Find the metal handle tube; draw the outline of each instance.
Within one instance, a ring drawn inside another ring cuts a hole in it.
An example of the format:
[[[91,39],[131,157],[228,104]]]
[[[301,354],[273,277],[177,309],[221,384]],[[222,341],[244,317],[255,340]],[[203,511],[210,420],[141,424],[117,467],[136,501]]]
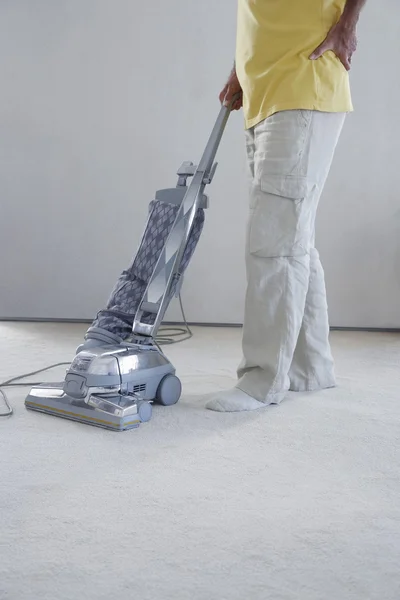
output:
[[[231,111],[230,107],[222,106],[207,144],[196,171],[206,173],[211,169],[227,122]]]

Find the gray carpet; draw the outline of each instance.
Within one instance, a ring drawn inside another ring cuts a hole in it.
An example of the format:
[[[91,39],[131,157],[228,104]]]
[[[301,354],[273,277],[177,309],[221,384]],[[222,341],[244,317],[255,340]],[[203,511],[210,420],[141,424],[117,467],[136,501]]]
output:
[[[235,368],[240,354],[240,330],[196,328],[193,340],[166,349],[184,381],[184,395],[179,405],[169,408],[155,407],[152,421],[131,432],[113,433],[24,410],[24,389],[9,392],[16,415],[0,421],[1,476],[0,483],[0,598],[6,600],[285,600],[398,600],[400,596],[400,470],[400,335],[334,332],[332,339],[340,385],[337,389],[313,394],[291,394],[282,405],[251,414],[217,414],[203,409],[209,393],[233,385]],[[63,360],[70,360],[85,328],[80,325],[1,323],[1,379]]]

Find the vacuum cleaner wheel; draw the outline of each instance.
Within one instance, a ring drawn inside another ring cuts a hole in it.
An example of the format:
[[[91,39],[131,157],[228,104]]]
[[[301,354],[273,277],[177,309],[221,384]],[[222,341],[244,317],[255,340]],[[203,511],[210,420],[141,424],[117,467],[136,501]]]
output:
[[[146,422],[150,421],[152,414],[152,406],[149,402],[145,401],[142,401],[137,403],[137,405],[138,415],[141,421],[142,422]]]
[[[182,386],[181,382],[177,376],[171,374],[167,374],[161,381],[158,387],[156,397],[157,402],[165,406],[170,406],[177,403],[181,395]]]

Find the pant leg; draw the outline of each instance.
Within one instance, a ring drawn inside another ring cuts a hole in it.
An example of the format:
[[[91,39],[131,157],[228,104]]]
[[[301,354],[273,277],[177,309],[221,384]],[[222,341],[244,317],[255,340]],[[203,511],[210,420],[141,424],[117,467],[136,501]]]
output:
[[[336,385],[334,366],[329,340],[330,331],[324,272],[317,249],[314,247],[315,241],[315,222],[314,231],[310,253],[310,277],[303,320],[289,374],[290,380],[290,389],[294,391],[310,391],[332,387]],[[321,170],[321,190],[325,184],[333,157],[335,148],[344,122],[344,115],[331,115],[330,129],[332,129],[331,156],[327,155],[325,171]]]
[[[305,316],[311,277],[315,219],[318,203],[343,121],[343,115],[297,110],[277,113],[254,128],[254,153],[253,176],[250,194],[250,210],[247,230],[246,253],[247,286],[243,335],[243,358],[238,370],[239,379],[237,387],[262,402],[273,403],[281,401],[290,385],[289,374]],[[304,353],[299,346],[299,353],[303,357]]]
[[[329,327],[328,308],[326,296],[324,273],[318,252],[315,248],[310,248],[310,278],[303,320],[289,373],[291,391],[307,391],[335,387],[336,383],[334,368],[334,363],[329,342]]]

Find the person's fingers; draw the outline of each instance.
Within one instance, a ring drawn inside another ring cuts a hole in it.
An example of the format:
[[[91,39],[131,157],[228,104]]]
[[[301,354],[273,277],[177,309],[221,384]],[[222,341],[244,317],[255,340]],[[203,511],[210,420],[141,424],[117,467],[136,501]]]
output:
[[[225,97],[228,89],[228,85],[227,83],[221,92],[219,96],[219,100],[221,104],[223,104],[225,100]]]
[[[343,65],[348,72],[351,68],[351,55],[350,57],[344,56],[340,57],[339,57]]]
[[[236,110],[236,111],[241,109],[243,104],[243,99],[241,94],[240,98],[235,101],[232,107],[232,110]]]
[[[322,56],[327,50],[331,49],[330,46],[329,42],[326,38],[319,47],[318,46],[310,56],[309,58],[312,60],[316,60]]]
[[[242,98],[239,98],[232,103],[232,106],[230,103],[231,102],[225,102],[224,105],[228,107],[231,106],[231,110],[234,111],[240,110],[240,109],[242,106]]]
[[[243,101],[242,98],[242,91],[238,90],[237,86],[227,83],[222,91],[219,96],[219,100],[223,106],[232,108],[230,110],[239,110],[242,106]]]
[[[228,84],[223,103],[225,107],[226,106],[229,106],[232,100],[235,93],[234,89],[229,85]]]

